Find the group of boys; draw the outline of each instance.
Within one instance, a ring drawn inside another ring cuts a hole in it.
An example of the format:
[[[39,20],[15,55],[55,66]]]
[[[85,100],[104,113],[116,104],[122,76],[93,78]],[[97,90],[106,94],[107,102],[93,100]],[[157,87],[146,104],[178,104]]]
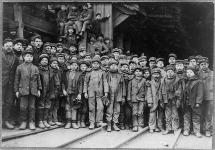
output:
[[[91,130],[97,127],[104,126],[107,122],[107,131],[110,132],[113,130],[118,131],[126,129],[131,129],[135,132],[149,124],[149,133],[160,132],[167,134],[171,132],[175,133],[179,128],[183,128],[183,135],[189,135],[192,131],[197,137],[201,137],[201,126],[206,136],[211,136],[213,101],[213,72],[209,68],[208,58],[201,56],[191,56],[185,60],[178,60],[176,54],[171,53],[168,57],[169,64],[164,68],[164,58],[151,57],[148,59],[144,54],[140,57],[137,55],[127,56],[122,54],[122,49],[114,48],[110,54],[106,55],[98,53],[86,55],[86,49],[80,48],[78,54],[71,54],[67,48],[61,47],[53,51],[46,47],[52,47],[46,44],[42,47],[41,39],[36,37],[33,44],[28,46],[22,51],[22,55],[18,57],[14,52],[17,43],[22,43],[18,41],[14,42],[8,38],[3,41],[2,72],[3,116],[4,126],[10,129],[14,129],[14,100],[18,100],[19,110],[19,129],[26,129],[28,125],[30,130],[34,130],[37,116],[38,118],[37,124],[39,128],[49,128],[54,125],[61,125],[65,123],[65,128],[85,128],[87,125]]]

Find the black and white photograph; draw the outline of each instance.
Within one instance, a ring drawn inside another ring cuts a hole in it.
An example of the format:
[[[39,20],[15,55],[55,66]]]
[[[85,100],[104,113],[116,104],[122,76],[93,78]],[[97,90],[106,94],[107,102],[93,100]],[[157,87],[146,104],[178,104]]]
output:
[[[215,149],[214,136],[214,74],[214,1],[167,1],[117,2],[67,1],[40,2],[30,1],[2,2],[2,27],[1,70],[2,74],[1,93],[1,141],[0,148],[23,148],[42,149],[46,148],[75,149],[104,148],[151,149]]]

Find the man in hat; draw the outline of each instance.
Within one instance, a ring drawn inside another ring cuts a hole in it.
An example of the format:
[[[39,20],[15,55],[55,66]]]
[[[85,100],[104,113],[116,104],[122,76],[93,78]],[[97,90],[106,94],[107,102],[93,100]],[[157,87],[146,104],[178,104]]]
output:
[[[107,105],[106,118],[108,126],[107,129],[108,132],[111,132],[111,128],[112,126],[115,131],[119,131],[120,130],[117,125],[119,123],[118,121],[120,113],[120,104],[124,105],[125,101],[126,92],[125,88],[125,84],[123,76],[119,73],[118,68],[118,61],[114,60],[115,61],[110,61],[109,64],[110,69],[106,76],[108,85],[109,87],[109,104]],[[111,125],[112,123],[113,121],[113,126]]]
[[[145,68],[147,65],[147,56],[143,56],[145,55],[142,56],[138,58],[139,65],[143,68]]]
[[[157,67],[161,70],[161,75],[162,77],[166,77],[166,73],[164,69],[164,59],[162,58],[157,58],[156,63],[157,63]]]
[[[165,106],[165,110],[166,126],[166,131],[163,132],[164,135],[169,133],[170,131],[174,131],[174,133],[178,130],[179,126],[179,121],[178,112],[177,110],[180,106],[182,98],[182,85],[180,80],[176,75],[175,71],[175,67],[173,65],[170,65],[166,66],[166,72],[167,72],[166,76],[162,82],[161,88],[162,100],[164,102]]]
[[[194,134],[198,137],[201,137],[200,129],[201,111],[201,107],[203,100],[204,90],[204,86],[202,81],[198,76],[198,71],[196,67],[191,67],[189,66],[186,70],[187,79],[185,91],[185,97],[186,95],[184,110],[184,130],[183,135],[187,136],[190,134],[191,120],[193,125],[193,130]]]
[[[42,47],[43,43],[42,39],[40,35],[37,35],[32,37],[32,41],[34,42],[33,53],[34,57],[33,62],[34,65],[38,66],[39,64],[39,57],[42,53]]]
[[[169,65],[175,65],[175,62],[177,58],[177,55],[173,53],[171,53],[168,55],[168,59]]]
[[[200,79],[203,81],[204,87],[204,97],[202,106],[203,110],[202,115],[203,125],[203,129],[205,133],[205,136],[209,137],[211,136],[212,128],[212,122],[213,104],[213,70],[212,72],[209,68],[208,58],[204,57],[203,56],[200,60],[199,58],[199,63],[200,67],[199,74]]]
[[[131,129],[135,132],[137,132],[139,127],[143,127],[143,110],[145,106],[144,105],[146,104],[145,99],[145,94],[146,90],[145,85],[145,80],[143,77],[143,72],[141,67],[139,66],[137,66],[133,71],[134,75],[133,79],[130,80],[128,86],[128,102],[131,102],[132,104],[132,115],[133,129]]]
[[[161,99],[161,83],[162,79],[161,72],[159,68],[154,68],[151,70],[152,76],[151,83],[147,84],[147,93],[146,97],[148,105],[149,109],[150,107],[149,121],[149,125],[150,133],[153,133],[154,131],[158,132],[162,131],[163,133],[164,129],[164,126],[163,128],[164,123],[164,119],[163,121],[164,115],[164,105],[162,100]]]
[[[88,102],[89,106],[89,120],[90,124],[89,129],[94,129],[96,123],[97,126],[102,126],[103,124],[103,110],[104,106],[103,105],[102,98],[103,96],[106,97],[108,96],[108,91],[109,91],[106,77],[105,72],[103,72],[100,68],[100,59],[96,57],[95,56],[92,60],[92,71],[87,74],[84,83],[84,88],[83,92],[85,93],[85,98],[89,98]]]
[[[14,125],[12,124],[12,120],[13,122],[15,118],[13,118],[16,112],[15,111],[15,106],[14,102],[15,98],[13,86],[14,86],[14,82],[16,69],[19,64],[19,61],[16,55],[13,50],[13,40],[8,38],[3,41],[2,64],[2,115],[3,127],[5,127],[9,129],[14,129]]]
[[[156,58],[154,57],[150,57],[149,60],[149,65],[150,69],[152,69],[156,67]]]
[[[105,55],[101,57],[101,69],[106,72],[110,71],[109,70],[109,64],[108,66],[109,62],[109,57]]]
[[[34,130],[35,130],[35,101],[37,97],[40,97],[42,88],[41,83],[38,67],[32,64],[33,58],[33,52],[30,48],[29,50],[25,50],[23,53],[24,63],[18,66],[16,72],[15,78],[14,89],[17,98],[20,98],[20,118],[21,124],[19,128],[19,129],[24,130],[27,126],[27,122],[29,122],[29,129]]]

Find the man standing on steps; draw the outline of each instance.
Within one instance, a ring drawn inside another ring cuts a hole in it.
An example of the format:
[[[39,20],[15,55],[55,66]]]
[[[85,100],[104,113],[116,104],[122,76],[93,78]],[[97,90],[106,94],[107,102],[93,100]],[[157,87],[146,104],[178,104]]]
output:
[[[12,118],[12,116],[14,116],[15,105],[14,104],[15,96],[13,87],[14,85],[15,73],[16,69],[19,64],[19,62],[18,58],[13,51],[13,43],[11,39],[5,39],[3,42],[2,64],[2,106],[3,127],[5,127],[9,129],[14,129],[14,124],[13,126],[12,121],[14,121]]]

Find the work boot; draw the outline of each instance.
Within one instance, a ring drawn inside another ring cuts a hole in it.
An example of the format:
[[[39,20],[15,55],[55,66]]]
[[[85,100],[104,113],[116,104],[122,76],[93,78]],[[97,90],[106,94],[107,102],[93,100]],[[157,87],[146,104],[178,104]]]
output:
[[[51,120],[47,123],[52,126],[57,125]]]
[[[49,123],[47,121],[43,121],[43,123],[45,127],[50,128],[51,127]]]
[[[162,135],[166,135],[171,132],[168,130],[164,130],[166,131],[162,132]]]
[[[29,129],[31,130],[35,130],[36,129],[35,124],[32,120],[29,124]]]
[[[149,131],[150,133],[154,133],[154,129],[150,129]]]
[[[95,127],[94,123],[90,123],[89,129],[92,130],[95,128]]]
[[[22,122],[19,127],[20,130],[25,130],[27,127],[27,123],[26,122]]]
[[[77,125],[80,129],[81,125],[81,122],[79,121],[78,120]]]
[[[102,127],[108,124],[101,122],[99,122],[98,124],[97,122],[97,127]]]
[[[134,126],[132,130],[134,132],[138,132],[138,126]]]
[[[113,123],[113,129],[116,131],[120,131],[120,130],[116,124],[117,123]]]
[[[86,128],[86,125],[84,121],[82,123],[81,121],[80,127],[82,128]]]
[[[125,130],[125,127],[123,123],[120,123],[120,128],[121,130]]]
[[[111,132],[112,131],[111,126],[112,125],[108,125],[107,128],[107,132]]]
[[[79,129],[79,127],[76,123],[72,123],[72,128],[77,129]]]
[[[38,127],[42,129],[46,128],[45,127],[45,124],[44,126],[43,121],[39,121]]]
[[[72,126],[71,122],[67,122],[64,128],[67,129],[71,128],[71,124]]]
[[[184,136],[188,136],[189,135],[189,131],[186,131],[186,129],[183,133]]]
[[[196,137],[201,138],[202,136],[200,132],[199,132],[195,133],[195,135]]]
[[[58,126],[61,126],[62,124],[62,123],[57,121],[57,122],[54,123]]]
[[[211,135],[210,131],[206,131],[205,134],[206,137],[210,137]]]
[[[9,121],[5,121],[5,127],[8,129],[14,129],[15,128],[13,124],[12,126],[11,122],[10,124]]]

